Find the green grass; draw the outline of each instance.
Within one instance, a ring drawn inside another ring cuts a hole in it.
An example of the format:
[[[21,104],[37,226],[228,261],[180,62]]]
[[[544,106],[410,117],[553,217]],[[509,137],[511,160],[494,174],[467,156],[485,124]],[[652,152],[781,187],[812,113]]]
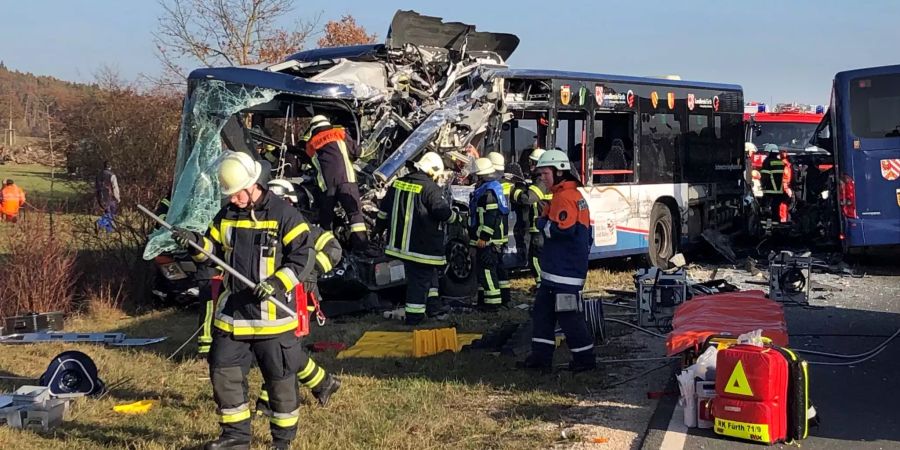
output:
[[[369,449],[486,448],[509,449],[547,448],[559,442],[561,424],[571,419],[566,411],[583,410],[579,402],[587,395],[623,402],[615,393],[596,392],[610,375],[603,370],[588,374],[559,373],[546,377],[514,369],[515,358],[474,351],[415,359],[336,359],[335,351],[312,355],[317,362],[342,378],[345,384],[326,409],[313,406],[308,392],[302,392],[307,405],[301,409],[301,432],[294,444],[294,449]],[[166,357],[196,330],[196,312],[172,309],[131,318],[116,310],[95,311],[91,314],[67,320],[67,329],[81,331],[122,331],[133,337],[169,336],[166,342],[148,348],[117,348],[59,343],[1,348],[0,354],[0,376],[39,377],[53,356],[64,350],[81,350],[96,361],[101,377],[110,385],[124,381],[104,398],[74,400],[62,426],[46,434],[0,427],[0,448],[69,449],[122,448],[146,449],[199,448],[218,433],[206,362],[192,358],[194,346],[170,361]],[[332,320],[323,328],[315,327],[308,341],[327,340],[352,344],[367,330],[404,330],[401,324],[370,315]],[[524,321],[526,313],[515,309],[496,315],[470,314],[455,317],[458,332],[482,332],[506,319]],[[112,412],[113,405],[145,399],[157,400],[157,406],[145,415],[127,416]],[[257,418],[253,423],[255,443],[269,442],[267,422]],[[251,373],[251,399],[257,396],[261,378],[255,368]],[[0,391],[11,390],[27,382],[0,379]],[[524,289],[513,292],[517,301],[527,300]],[[613,354],[626,351],[609,345],[602,351]],[[559,351],[559,364],[568,358],[567,352]],[[646,408],[636,403],[615,408]],[[521,279],[515,283],[527,288],[529,280]]]
[[[42,208],[47,204],[55,207],[67,203],[77,202],[86,195],[92,195],[91,188],[84,183],[70,180],[63,168],[55,168],[39,165],[20,165],[8,163],[0,166],[0,179],[12,178],[18,186],[24,190],[28,202]]]

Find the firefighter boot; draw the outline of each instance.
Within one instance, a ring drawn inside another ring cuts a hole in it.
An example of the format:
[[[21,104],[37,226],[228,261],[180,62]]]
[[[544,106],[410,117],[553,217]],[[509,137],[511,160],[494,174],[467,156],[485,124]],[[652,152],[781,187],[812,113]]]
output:
[[[588,359],[584,358],[573,359],[568,365],[568,370],[575,373],[580,372],[593,370],[597,368],[596,360],[592,358]]]
[[[326,406],[331,396],[336,392],[337,392],[341,385],[341,380],[328,373],[325,379],[321,381],[319,385],[312,390],[313,397],[314,396],[322,407]]]
[[[245,439],[240,438],[230,437],[223,435],[217,439],[206,444],[204,448],[206,450],[250,450],[250,441]]]
[[[516,367],[520,369],[535,370],[543,374],[548,374],[552,372],[552,361],[548,361],[537,358],[533,354],[529,354],[524,360],[516,362]]]

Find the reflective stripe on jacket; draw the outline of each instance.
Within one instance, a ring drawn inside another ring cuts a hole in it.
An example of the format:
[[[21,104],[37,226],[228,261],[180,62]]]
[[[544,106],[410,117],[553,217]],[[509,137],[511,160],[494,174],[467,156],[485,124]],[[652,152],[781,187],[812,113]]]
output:
[[[539,259],[541,270],[542,286],[547,285],[562,291],[576,292],[583,289],[588,268],[588,262],[591,243],[591,230],[588,203],[577,188],[577,183],[573,181],[565,181],[552,188],[553,198],[550,202],[548,214],[540,219],[538,225],[545,237],[543,251]]]
[[[333,195],[338,185],[349,182],[353,184],[357,182],[356,174],[351,162],[351,147],[356,143],[348,142],[345,130],[341,127],[335,127],[318,130],[306,145],[306,152],[317,172],[317,182],[321,191],[329,195]]]
[[[379,221],[388,221],[388,237],[385,253],[399,259],[433,265],[442,265],[446,263],[445,250],[445,222],[454,222],[456,218],[440,187],[425,172],[415,172],[393,182],[386,196],[382,201],[378,215]]]
[[[469,232],[470,244],[475,245],[478,240],[483,240],[491,244],[502,245],[508,242],[508,237],[505,220],[508,216],[509,209],[502,192],[502,186],[496,181],[488,181],[479,185],[473,193],[470,202]]]
[[[223,288],[218,298],[213,324],[217,328],[241,337],[269,336],[295,330],[298,324],[296,304],[291,293],[302,277],[315,243],[310,234],[310,226],[299,211],[282,199],[267,191],[255,206],[254,214],[256,221],[251,216],[249,210],[241,209],[228,205],[215,216],[204,238],[204,247],[221,258],[239,272],[256,283],[273,276],[283,285],[285,294],[278,295],[273,299],[259,301],[250,288],[226,273],[222,284]],[[197,262],[206,262],[207,256],[201,254],[193,256]]]

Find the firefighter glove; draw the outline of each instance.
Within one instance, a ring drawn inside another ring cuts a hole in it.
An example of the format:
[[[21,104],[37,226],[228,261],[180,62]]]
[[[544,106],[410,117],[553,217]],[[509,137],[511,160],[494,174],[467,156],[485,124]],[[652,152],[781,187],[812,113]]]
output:
[[[192,231],[179,227],[173,227],[172,233],[172,237],[175,242],[180,246],[184,248],[190,248],[190,241],[196,244],[200,244],[202,239],[202,235],[200,233]]]
[[[276,278],[271,277],[258,283],[253,292],[260,301],[264,301],[270,297],[275,297],[285,292],[283,284]]]
[[[486,247],[488,242],[482,239],[479,239],[476,244],[476,246],[480,249],[482,249]]]

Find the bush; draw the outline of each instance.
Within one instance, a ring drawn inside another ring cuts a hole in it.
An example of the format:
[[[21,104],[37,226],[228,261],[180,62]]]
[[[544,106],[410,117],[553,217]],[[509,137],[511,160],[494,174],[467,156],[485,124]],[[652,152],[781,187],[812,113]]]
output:
[[[49,215],[41,212],[32,212],[22,217],[17,224],[2,224],[7,228],[3,234],[2,245],[7,252],[0,266],[0,316],[8,317],[30,312],[71,311],[73,307],[74,289],[78,276],[75,265],[75,251],[68,243],[66,225],[57,219],[51,228]]]

